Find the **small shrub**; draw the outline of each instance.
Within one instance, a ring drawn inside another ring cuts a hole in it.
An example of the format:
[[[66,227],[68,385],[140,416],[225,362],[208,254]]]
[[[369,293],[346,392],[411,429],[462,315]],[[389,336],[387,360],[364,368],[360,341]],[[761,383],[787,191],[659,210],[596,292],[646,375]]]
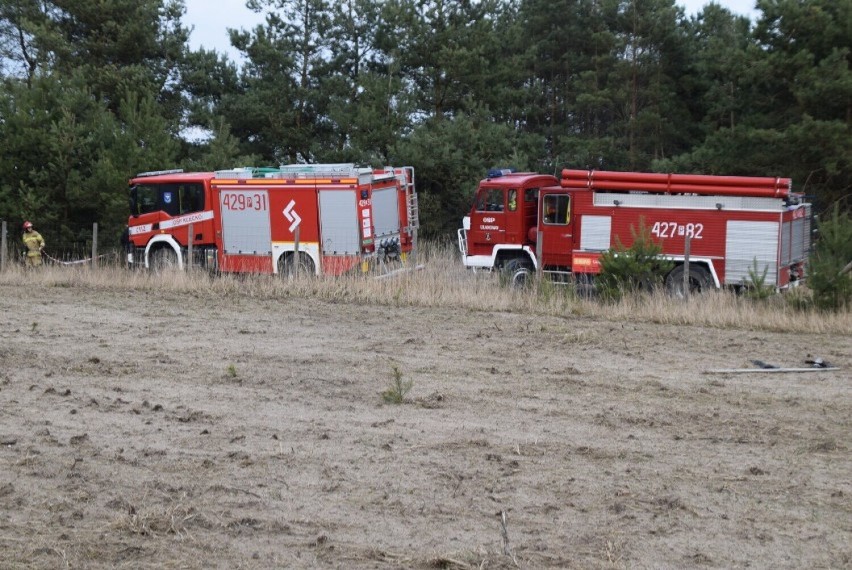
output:
[[[836,204],[829,218],[820,225],[819,236],[809,263],[807,279],[814,296],[814,304],[821,309],[838,311],[846,307],[852,307],[852,271],[843,272],[844,267],[852,261],[852,218],[848,212],[841,213],[839,208]]]
[[[561,286],[557,284],[552,280],[547,278],[543,278],[537,282],[536,295],[538,300],[543,303],[549,303],[560,291]]]
[[[651,291],[661,286],[666,276],[675,265],[662,257],[662,246],[654,242],[649,229],[644,225],[644,221],[641,217],[638,230],[631,225],[630,230],[633,242],[629,247],[625,247],[617,235],[615,247],[604,253],[600,259],[601,271],[596,280],[597,289],[601,297],[606,300],[618,300],[626,293],[633,293],[643,291]]]
[[[761,300],[766,299],[775,294],[775,287],[766,284],[766,279],[769,267],[767,266],[760,272],[757,259],[755,258],[751,267],[748,272],[748,278],[744,284],[744,295],[752,299]]]
[[[799,287],[796,287],[788,291],[784,298],[788,306],[798,311],[810,311],[814,309],[813,292],[803,286]]]
[[[229,378],[236,378],[237,376],[237,372],[236,368],[234,364],[229,364],[226,369],[226,373]]]
[[[398,366],[394,365],[392,371],[392,376],[390,384],[386,390],[382,394],[384,402],[391,404],[403,404],[407,395],[413,386],[413,381],[407,381],[403,380],[403,375]]]

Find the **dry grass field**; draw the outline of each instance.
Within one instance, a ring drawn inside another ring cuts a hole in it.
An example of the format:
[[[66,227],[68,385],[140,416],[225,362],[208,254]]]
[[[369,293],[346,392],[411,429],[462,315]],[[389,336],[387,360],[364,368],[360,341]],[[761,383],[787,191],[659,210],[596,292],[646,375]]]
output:
[[[553,288],[517,292],[502,288],[495,276],[468,274],[448,256],[427,259],[423,270],[401,278],[278,281],[264,277],[156,276],[114,269],[49,268],[28,274],[14,269],[0,275],[0,568],[852,568],[852,397],[852,316],[796,312],[782,298],[759,304],[720,293],[682,302],[652,296],[606,307]],[[796,368],[819,356],[841,370],[787,374],[707,374],[710,369],[751,367],[751,359]],[[399,405],[385,401],[395,382],[410,388]]]

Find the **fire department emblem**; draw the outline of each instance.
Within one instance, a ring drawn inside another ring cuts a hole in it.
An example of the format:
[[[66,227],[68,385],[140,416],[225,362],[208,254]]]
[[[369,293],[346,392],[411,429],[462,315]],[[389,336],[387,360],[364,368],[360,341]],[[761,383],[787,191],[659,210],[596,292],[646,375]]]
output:
[[[301,218],[298,214],[294,209],[295,205],[295,200],[291,200],[287,205],[282,212],[284,216],[291,224],[288,231],[293,232],[299,226],[301,222]]]

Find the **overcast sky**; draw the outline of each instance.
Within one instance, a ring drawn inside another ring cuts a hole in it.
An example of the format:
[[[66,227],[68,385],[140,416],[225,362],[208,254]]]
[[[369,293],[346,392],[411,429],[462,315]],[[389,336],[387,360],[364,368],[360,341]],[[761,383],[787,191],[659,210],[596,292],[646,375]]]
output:
[[[232,61],[242,61],[239,53],[230,46],[227,32],[228,28],[249,30],[263,22],[263,16],[253,12],[245,7],[245,0],[185,0],[187,10],[183,22],[189,27],[194,27],[190,39],[190,45],[194,50],[202,47],[226,53]],[[754,9],[755,0],[714,0],[719,4],[728,8],[732,13],[756,17]],[[711,0],[677,0],[677,3],[685,8],[687,15],[694,15]]]

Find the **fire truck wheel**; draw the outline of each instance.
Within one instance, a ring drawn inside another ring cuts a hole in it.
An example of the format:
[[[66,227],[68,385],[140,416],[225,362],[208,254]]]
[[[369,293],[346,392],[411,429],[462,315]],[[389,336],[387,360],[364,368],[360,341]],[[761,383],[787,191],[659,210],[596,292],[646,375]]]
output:
[[[154,250],[150,253],[149,265],[152,271],[159,273],[169,271],[175,271],[178,267],[178,260],[174,251],[169,247],[161,247]]]
[[[705,292],[711,289],[713,283],[711,275],[707,269],[701,265],[691,264],[689,270],[689,293],[700,293]],[[685,269],[684,265],[678,265],[667,275],[665,283],[667,291],[673,296],[681,298],[684,296],[683,284]]]
[[[533,268],[529,261],[519,258],[514,258],[505,263],[503,270],[508,279],[509,283],[512,287],[519,288],[525,287],[532,282],[533,272]]]
[[[593,297],[595,290],[595,286],[594,275],[585,273],[573,273],[573,283],[575,292],[580,296],[587,299]]]
[[[303,252],[299,252],[299,262],[298,266],[294,266],[295,253],[285,253],[279,258],[278,265],[278,270],[279,276],[288,277],[293,275],[298,272],[300,276],[310,277],[315,275],[315,267],[313,261],[309,255]]]

